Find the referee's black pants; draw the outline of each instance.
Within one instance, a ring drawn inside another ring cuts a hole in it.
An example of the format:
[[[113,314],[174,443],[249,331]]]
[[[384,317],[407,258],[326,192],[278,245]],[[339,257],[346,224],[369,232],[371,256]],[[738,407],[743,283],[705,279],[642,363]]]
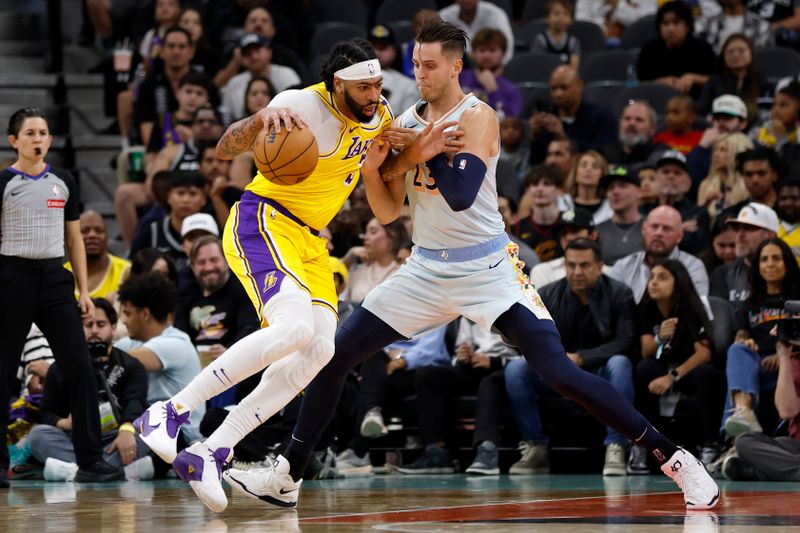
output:
[[[32,323],[35,322],[48,341],[54,357],[68,384],[72,422],[72,436],[77,462],[80,467],[89,467],[102,457],[96,378],[87,347],[81,316],[74,295],[75,280],[72,273],[63,268],[61,259],[33,260],[0,255],[0,438],[0,468],[7,469],[9,464],[8,449],[5,444],[9,413],[9,404],[23,348]]]

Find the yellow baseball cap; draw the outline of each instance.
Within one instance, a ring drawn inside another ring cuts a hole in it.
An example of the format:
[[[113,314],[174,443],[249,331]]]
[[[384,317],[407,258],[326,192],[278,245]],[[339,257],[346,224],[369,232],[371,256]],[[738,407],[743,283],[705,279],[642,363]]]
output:
[[[329,257],[330,268],[334,274],[340,274],[345,282],[346,284],[348,280],[348,270],[344,263],[339,259],[335,257]]]

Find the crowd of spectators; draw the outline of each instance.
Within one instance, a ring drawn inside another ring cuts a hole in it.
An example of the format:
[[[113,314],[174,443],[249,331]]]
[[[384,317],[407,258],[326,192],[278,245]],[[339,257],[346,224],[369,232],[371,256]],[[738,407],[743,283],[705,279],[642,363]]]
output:
[[[547,0],[543,9],[544,32],[515,37],[513,15],[485,0],[459,0],[440,9],[439,16],[464,28],[472,41],[461,84],[495,109],[501,122],[501,163],[513,170],[498,199],[506,228],[560,331],[569,358],[578,366],[605,378],[651,420],[675,418],[680,402],[694,401],[693,426],[685,444],[698,447],[703,464],[736,479],[800,480],[800,359],[790,338],[777,338],[773,326],[787,316],[783,303],[800,296],[800,180],[793,174],[799,166],[800,82],[791,77],[776,84],[760,74],[756,54],[761,47],[800,43],[800,7],[774,1],[618,2]],[[152,402],[171,397],[234,342],[262,324],[224,259],[220,237],[231,206],[238,200],[255,170],[248,153],[229,162],[216,159],[214,147],[225,126],[266,106],[277,93],[315,79],[309,50],[314,3],[243,0],[107,2],[86,0],[92,35],[107,48],[109,72],[120,64],[111,60],[125,37],[136,43],[131,64],[106,79],[106,111],[116,116],[121,143],[115,204],[118,235],[109,235],[102,216],[86,210],[80,220],[96,314],[83,322],[97,373],[106,461],[124,467],[128,479],[148,479],[167,470],[132,438],[130,423]],[[326,447],[314,475],[363,475],[380,466],[369,452],[392,434],[403,412],[410,443],[423,450],[416,460],[396,467],[402,474],[454,472],[465,415],[455,408],[457,398],[477,397],[469,424],[474,452],[467,473],[499,474],[499,450],[514,440],[521,444],[510,474],[534,474],[550,472],[549,436],[540,413],[555,395],[499,336],[463,319],[415,339],[390,346],[360,366],[343,401]],[[77,468],[67,433],[72,427],[59,375],[34,327],[19,373],[11,477],[42,474],[50,480],[74,479]],[[396,222],[383,226],[373,217],[361,187],[321,235],[327,239],[343,319],[413,251],[413,228],[407,208]],[[619,46],[627,28],[646,15],[654,15],[655,37],[640,49],[634,72],[639,81],[665,85],[676,91],[663,108],[645,98],[628,101],[618,110],[587,99],[580,68],[590,54],[569,28],[577,21],[599,25],[609,48]],[[397,114],[417,100],[408,41],[401,41],[391,23],[362,28],[382,64],[385,94]],[[560,64],[549,75],[547,98],[526,102],[523,88],[502,74],[514,55],[529,50],[557,56]],[[235,450],[236,462],[262,462],[289,437],[294,402]],[[604,476],[649,473],[645,452],[609,429],[604,441],[580,446],[605,446]],[[243,382],[196,411],[182,433],[183,447],[211,432],[251,384]],[[789,437],[770,438],[778,419],[789,419]],[[109,253],[109,239],[117,239],[128,258]],[[145,163],[143,175],[127,164],[140,155]],[[414,25],[437,13],[426,9],[413,18]],[[20,403],[32,407],[16,417]]]

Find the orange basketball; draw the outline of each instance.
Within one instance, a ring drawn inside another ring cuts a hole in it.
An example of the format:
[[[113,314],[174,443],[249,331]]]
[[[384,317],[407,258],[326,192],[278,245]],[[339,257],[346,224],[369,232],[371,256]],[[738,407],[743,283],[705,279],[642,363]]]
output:
[[[283,128],[280,133],[275,133],[273,129],[268,132],[262,130],[256,138],[253,147],[254,160],[257,168],[265,178],[274,183],[281,185],[293,185],[303,181],[312,173],[316,166],[319,154],[318,146],[314,136],[310,129],[294,127],[290,133]]]

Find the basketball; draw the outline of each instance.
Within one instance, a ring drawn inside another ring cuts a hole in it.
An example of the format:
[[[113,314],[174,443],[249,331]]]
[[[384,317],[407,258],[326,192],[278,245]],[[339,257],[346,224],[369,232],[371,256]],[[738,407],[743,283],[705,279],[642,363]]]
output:
[[[294,127],[290,133],[283,129],[279,134],[271,130],[269,132],[262,130],[256,138],[253,147],[254,160],[257,168],[266,179],[276,184],[283,185],[292,185],[302,182],[312,173],[316,166],[319,154],[318,146],[314,136],[310,129]]]

